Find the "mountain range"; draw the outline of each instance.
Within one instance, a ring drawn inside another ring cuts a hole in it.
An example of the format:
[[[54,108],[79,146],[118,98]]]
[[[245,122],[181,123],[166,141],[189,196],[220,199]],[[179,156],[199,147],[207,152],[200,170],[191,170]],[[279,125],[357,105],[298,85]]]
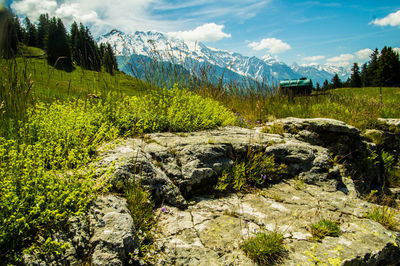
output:
[[[314,85],[318,82],[321,84],[326,80],[330,81],[336,72],[344,82],[350,75],[350,70],[342,67],[338,67],[331,65],[315,65],[301,66],[297,64],[290,66],[268,55],[261,58],[245,56],[234,52],[213,48],[206,45],[200,42],[193,42],[183,41],[159,32],[149,31],[145,32],[141,31],[137,31],[133,34],[129,34],[116,30],[112,31],[96,39],[98,43],[110,43],[116,55],[118,63],[120,69],[128,73],[133,75],[134,69],[138,72],[145,72],[138,63],[141,62],[150,62],[151,60],[171,65],[178,66],[183,71],[191,71],[197,66],[205,66],[213,68],[213,72],[217,78],[223,76],[225,82],[229,82],[245,78],[249,78],[257,81],[276,82],[286,79],[296,79],[302,77],[312,78]]]

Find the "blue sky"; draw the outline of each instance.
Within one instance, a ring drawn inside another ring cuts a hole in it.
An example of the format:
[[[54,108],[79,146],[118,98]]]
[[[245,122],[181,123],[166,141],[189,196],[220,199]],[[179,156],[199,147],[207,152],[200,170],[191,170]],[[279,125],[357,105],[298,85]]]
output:
[[[7,3],[20,16],[29,16],[33,21],[41,13],[48,13],[62,18],[67,25],[73,20],[78,20],[90,26],[94,35],[103,34],[114,28],[127,32],[133,32],[137,30],[151,30],[160,31],[189,41],[199,40],[213,47],[241,53],[248,56],[262,57],[269,54],[289,64],[296,62],[300,64],[326,63],[348,67],[352,62],[366,62],[372,49],[385,46],[400,47],[400,0],[370,1],[304,1],[282,0],[176,0],[101,0],[14,0]]]

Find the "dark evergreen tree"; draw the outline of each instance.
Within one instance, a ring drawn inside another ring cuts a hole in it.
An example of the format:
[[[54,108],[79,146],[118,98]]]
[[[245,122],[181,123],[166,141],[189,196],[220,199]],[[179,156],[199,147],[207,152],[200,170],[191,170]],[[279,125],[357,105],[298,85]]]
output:
[[[107,72],[113,75],[115,70],[116,72],[118,69],[117,62],[112,48],[110,44],[108,42],[106,46],[100,46],[102,50],[103,49],[104,49],[103,62],[104,67],[106,72]]]
[[[329,85],[328,80],[325,80],[322,87],[322,90],[325,91],[329,89]]]
[[[357,63],[354,63],[352,69],[351,68],[352,73],[350,79],[350,84],[346,84],[349,85],[352,87],[358,88],[362,86],[362,83],[360,73],[359,67]]]
[[[1,57],[6,58],[10,58],[15,57],[18,51],[18,39],[13,17],[7,10],[0,10],[0,53]]]
[[[362,86],[362,87],[366,87],[367,85],[367,78],[368,64],[366,63],[364,63],[361,69],[360,75]]]
[[[321,89],[319,82],[317,82],[316,85],[316,91],[320,91]]]
[[[84,68],[97,71],[101,71],[101,60],[99,52],[99,49],[97,45],[94,41],[88,28],[86,28],[81,22],[77,36],[76,46],[76,50],[74,51],[76,59],[75,60],[77,64]]]
[[[54,17],[49,21],[49,26],[47,40],[47,45],[48,63],[57,67],[62,68],[69,71],[72,67],[70,47],[67,34],[64,26],[61,20]]]
[[[18,16],[14,15],[13,17],[13,21],[17,36],[18,42],[24,42],[24,41],[26,38],[26,32],[24,28],[22,27],[19,19]]]
[[[70,34],[71,36],[71,44],[72,60],[77,64],[79,64],[79,59],[80,61],[78,49],[79,34],[80,34],[77,23],[76,24],[75,20],[71,26]]]
[[[378,73],[379,61],[378,63],[379,55],[379,50],[376,48],[369,58],[371,58],[366,72],[366,78],[365,82],[366,82],[365,86],[378,86]]]
[[[46,40],[48,32],[49,26],[49,18],[48,14],[41,14],[39,17],[39,21],[37,31],[37,47],[41,48],[42,49],[46,49]]]
[[[25,19],[25,25],[27,34],[26,35],[26,39],[25,44],[29,46],[37,46],[37,31],[35,25],[31,23],[29,18],[27,16]]]
[[[333,89],[340,88],[342,87],[342,83],[338,75],[339,74],[335,74],[331,81],[331,85]]]
[[[400,75],[399,77],[400,70],[400,66],[399,55],[390,47],[385,46],[382,50],[378,60],[378,65],[376,81],[376,86],[400,86]]]

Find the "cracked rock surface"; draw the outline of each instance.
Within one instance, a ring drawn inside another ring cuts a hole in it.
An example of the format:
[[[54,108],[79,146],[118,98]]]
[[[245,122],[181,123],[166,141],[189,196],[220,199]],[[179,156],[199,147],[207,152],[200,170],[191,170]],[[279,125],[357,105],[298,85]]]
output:
[[[163,206],[164,212],[160,210],[159,223],[162,237],[158,240],[160,248],[160,253],[159,263],[163,265],[255,265],[239,248],[243,241],[257,232],[277,230],[283,234],[288,252],[281,263],[285,265],[314,265],[319,262],[329,263],[333,265],[396,265],[400,260],[400,251],[397,247],[400,243],[399,234],[386,229],[380,224],[364,218],[364,214],[374,205],[357,198],[354,190],[347,195],[340,191],[331,191],[323,186],[305,185],[300,189],[296,189],[296,180],[289,180],[252,194],[238,195],[231,194],[221,198],[214,198],[210,196],[199,196],[192,199],[187,209],[183,210],[170,206]],[[340,222],[341,233],[339,237],[326,237],[320,242],[314,241],[308,229],[312,224],[318,222],[322,218]]]
[[[255,265],[240,249],[240,244],[256,232],[277,230],[284,235],[287,252],[282,261],[282,265],[314,265],[320,263],[335,265],[397,265],[400,260],[399,234],[363,217],[374,205],[360,198],[372,190],[381,189],[383,184],[383,171],[377,153],[382,146],[399,151],[399,142],[389,145],[379,145],[368,141],[357,129],[337,120],[285,118],[266,125],[284,129],[278,134],[263,133],[263,128],[248,129],[236,127],[228,127],[212,130],[187,133],[160,133],[148,134],[140,139],[127,139],[119,140],[101,147],[99,160],[95,162],[99,180],[109,179],[112,194],[121,192],[124,186],[137,182],[150,192],[159,209],[157,209],[159,236],[156,240],[159,265]],[[71,247],[62,259],[49,258],[44,264],[31,259],[29,264],[44,265],[56,265],[60,262],[70,266],[89,262],[95,265],[126,265],[130,263],[129,255],[138,245],[135,227],[126,205],[126,200],[116,195],[103,195],[95,201],[85,216],[72,218],[69,228],[54,237],[59,240],[70,243]],[[216,197],[213,189],[222,172],[254,150],[274,156],[276,165],[286,164],[286,174],[281,182],[248,194],[228,194]],[[339,237],[326,237],[320,242],[313,241],[308,227],[322,219],[328,219],[340,223],[341,233]],[[113,173],[111,177],[104,172],[112,168]],[[395,217],[399,223],[400,218],[397,213]]]

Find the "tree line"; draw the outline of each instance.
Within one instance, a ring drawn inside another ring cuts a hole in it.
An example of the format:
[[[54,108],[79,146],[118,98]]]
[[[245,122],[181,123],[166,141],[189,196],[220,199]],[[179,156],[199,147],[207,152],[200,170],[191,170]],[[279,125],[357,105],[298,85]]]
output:
[[[41,14],[36,25],[29,20],[28,16],[24,20],[24,25],[23,27],[18,17],[10,12],[5,15],[2,38],[1,55],[6,58],[11,58],[18,55],[19,43],[45,50],[47,54],[47,60],[49,64],[66,69],[72,69],[74,63],[85,69],[99,71],[104,67],[105,71],[111,74],[118,70],[117,60],[110,44],[101,44],[98,46],[91,35],[90,30],[81,23],[78,25],[75,21],[71,26],[70,32],[68,33],[61,19],[56,17],[51,18],[46,14]]]
[[[380,51],[376,48],[370,56],[370,61],[369,61],[362,65],[361,70],[358,64],[354,63],[351,69],[351,76],[344,82],[342,82],[336,73],[329,83],[326,79],[321,88],[317,82],[316,90],[324,90],[345,87],[396,87],[400,86],[400,55],[391,47],[386,46]]]

